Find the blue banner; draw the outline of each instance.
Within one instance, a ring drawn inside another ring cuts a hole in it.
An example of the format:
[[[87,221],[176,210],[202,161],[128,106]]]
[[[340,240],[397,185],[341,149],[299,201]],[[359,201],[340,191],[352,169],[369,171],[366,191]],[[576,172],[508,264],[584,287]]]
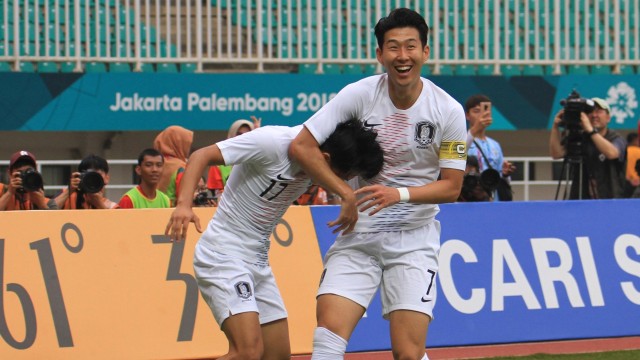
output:
[[[442,225],[438,295],[433,321],[430,327],[427,345],[431,347],[569,339],[640,336],[640,222],[637,215],[640,204],[639,200],[599,200],[586,201],[486,203],[444,204],[438,217]],[[349,343],[348,351],[390,349],[388,322],[381,317],[380,297],[376,295],[364,318],[360,322]],[[326,229],[326,223],[338,216],[338,207],[314,207],[312,211],[323,256],[336,237]]]
[[[108,131],[161,130],[171,125],[180,125],[193,130],[226,130],[235,120],[256,115],[263,118],[264,125],[298,125],[306,120],[346,85],[363,77],[358,75],[263,74],[170,74],[138,73],[72,74],[60,73],[48,74],[7,72],[0,75],[0,130],[37,131]],[[481,93],[488,95],[494,103],[492,130],[543,129],[548,128],[563,99],[575,88],[585,97],[600,97],[608,100],[612,108],[611,128],[634,129],[637,125],[638,112],[637,91],[640,87],[640,78],[633,76],[612,75],[582,76],[433,76],[429,78],[463,104],[470,95]]]

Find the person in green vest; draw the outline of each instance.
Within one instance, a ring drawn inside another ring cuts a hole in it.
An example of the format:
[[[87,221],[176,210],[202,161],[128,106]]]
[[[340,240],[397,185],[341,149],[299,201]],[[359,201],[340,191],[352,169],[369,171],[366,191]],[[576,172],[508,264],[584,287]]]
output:
[[[124,194],[119,203],[120,208],[124,209],[141,208],[170,208],[170,200],[168,196],[157,188],[159,184],[164,165],[164,157],[160,152],[152,148],[149,148],[142,151],[138,158],[138,164],[135,169],[136,173],[140,178],[140,183],[135,187]]]

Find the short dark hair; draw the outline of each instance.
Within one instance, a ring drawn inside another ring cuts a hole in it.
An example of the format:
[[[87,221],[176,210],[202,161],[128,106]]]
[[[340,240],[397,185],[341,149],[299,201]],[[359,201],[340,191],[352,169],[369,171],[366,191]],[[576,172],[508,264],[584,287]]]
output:
[[[483,102],[491,102],[491,99],[487,96],[483,94],[475,94],[477,95],[473,95],[467,99],[464,106],[465,112],[466,113],[468,113],[470,109],[471,109]]]
[[[380,145],[376,139],[378,134],[374,131],[365,127],[360,120],[354,118],[345,122],[338,124],[335,130],[320,147],[321,151],[329,153],[331,160],[331,166],[338,171],[346,174],[354,171],[366,180],[375,177],[382,169],[384,160],[383,151]]]
[[[146,156],[154,157],[158,156],[161,156],[164,163],[164,156],[157,150],[153,148],[146,148],[139,154],[138,159],[138,166],[141,166],[144,160],[145,155]]]
[[[106,160],[98,155],[90,154],[81,160],[80,164],[78,166],[78,171],[83,172],[89,170],[101,170],[108,174],[109,172],[109,166]]]
[[[627,143],[629,144],[633,142],[634,140],[638,138],[638,133],[632,132],[627,135]]]
[[[384,35],[390,30],[397,28],[411,27],[418,30],[422,47],[426,46],[428,42],[428,38],[429,28],[423,16],[413,10],[406,8],[398,8],[391,11],[389,15],[380,19],[375,26],[374,31],[378,44],[378,46],[382,51],[384,43]]]

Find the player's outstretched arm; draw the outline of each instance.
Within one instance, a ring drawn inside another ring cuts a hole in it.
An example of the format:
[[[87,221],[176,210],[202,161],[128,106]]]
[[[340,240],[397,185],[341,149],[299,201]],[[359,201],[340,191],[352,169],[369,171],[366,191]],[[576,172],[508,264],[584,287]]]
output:
[[[186,240],[188,226],[190,222],[193,222],[197,231],[201,233],[202,231],[199,219],[192,209],[193,198],[193,194],[205,168],[209,165],[219,165],[224,164],[224,160],[219,148],[216,144],[195,151],[190,157],[181,181],[181,190],[178,197],[176,207],[173,212],[165,229],[165,235],[169,235],[172,241],[182,241]]]

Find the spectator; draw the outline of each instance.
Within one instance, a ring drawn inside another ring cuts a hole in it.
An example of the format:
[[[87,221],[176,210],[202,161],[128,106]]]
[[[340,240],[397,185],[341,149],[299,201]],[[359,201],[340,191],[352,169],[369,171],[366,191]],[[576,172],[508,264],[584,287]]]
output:
[[[514,165],[504,159],[503,153],[500,144],[492,138],[486,135],[486,129],[492,124],[492,104],[490,98],[485,95],[477,94],[468,98],[465,103],[465,112],[466,118],[469,123],[469,130],[467,134],[467,139],[468,155],[476,157],[479,165],[478,175],[488,169],[498,170],[503,178],[508,179],[515,169]],[[491,195],[491,199],[504,201],[512,198],[501,199],[496,188]]]
[[[466,155],[466,131],[463,107],[448,94],[430,81],[421,77],[421,67],[429,57],[428,27],[423,17],[411,9],[399,8],[379,20],[375,27],[377,59],[386,70],[383,74],[371,76],[346,86],[305,123],[302,131],[293,141],[289,150],[290,155],[315,182],[342,198],[339,217],[328,223],[339,235],[324,258],[324,270],[318,292],[316,313],[318,326],[314,333],[312,359],[343,359],[348,340],[376,292],[380,288],[384,318],[390,320],[392,351],[395,359],[426,359],[425,344],[436,296],[434,283],[438,268],[438,251],[440,244],[440,224],[435,218],[439,203],[453,202],[458,198],[463,180]],[[331,172],[319,149],[337,123],[345,121],[351,117],[359,118],[367,126],[375,129],[385,154],[385,164],[379,176],[369,181],[362,179],[356,192]]]
[[[635,198],[640,197],[640,169],[640,147],[638,141],[638,133],[630,133],[627,137],[626,159],[626,176],[624,198],[633,197]]]
[[[180,126],[169,126],[156,136],[153,147],[161,153],[165,162],[161,177],[157,188],[164,193],[170,198],[171,206],[175,206],[180,180],[186,166],[187,160],[193,141],[193,132]]]
[[[323,188],[316,184],[312,184],[299,198],[294,201],[294,205],[335,205],[339,204],[339,199],[334,195],[329,193]]]
[[[110,209],[119,208],[118,204],[105,197],[105,188],[109,181],[109,166],[107,160],[99,156],[91,154],[82,159],[78,167],[77,171],[72,174],[68,188],[63,190],[55,199],[57,204],[60,209]]]
[[[219,198],[223,191],[231,171],[232,166],[220,165],[218,166],[211,166],[209,169],[207,179],[207,188],[213,193],[215,198]],[[261,119],[251,115],[252,122],[245,119],[236,120],[230,127],[228,131],[227,138],[228,139],[238,136],[260,127],[261,123]]]
[[[289,359],[291,354],[286,310],[268,261],[269,239],[275,227],[291,203],[309,187],[310,181],[297,164],[289,159],[287,147],[303,126],[289,127],[265,126],[242,136],[234,137],[193,152],[182,183],[183,189],[165,231],[175,241],[184,240],[189,222],[194,222],[197,231],[202,232],[199,219],[192,210],[190,197],[202,172],[208,164],[236,164],[227,184],[228,191],[223,196],[216,212],[196,246],[194,258],[194,270],[203,297],[211,308],[215,318],[229,341],[229,353],[222,358],[245,359]],[[374,132],[366,129],[356,118],[337,126],[321,147],[324,160],[336,175],[344,180],[359,175],[366,179],[376,176],[382,167],[383,154]]]
[[[138,164],[135,169],[136,173],[140,178],[140,184],[126,193],[121,199],[119,203],[120,208],[126,209],[135,208],[166,208],[170,207],[170,201],[167,195],[158,189],[158,186],[163,172],[164,164],[164,158],[160,152],[153,148],[149,148],[142,151],[138,158]]]
[[[217,206],[217,198],[213,197],[208,189],[207,189],[205,180],[201,177],[198,182],[197,187],[194,194],[193,202],[193,206],[200,207],[210,207]]]
[[[15,153],[11,156],[8,169],[9,181],[9,185],[0,184],[0,210],[49,210],[58,208],[56,202],[52,199],[45,197],[43,186],[44,186],[41,174],[37,172],[36,158],[32,153],[23,150]]]
[[[624,157],[626,145],[625,140],[616,132],[607,128],[611,118],[609,104],[602,98],[593,98],[594,110],[587,114],[581,111],[579,122],[579,130],[571,130],[563,120],[564,116],[564,109],[560,110],[555,116],[551,131],[549,144],[551,157],[555,159],[565,158],[565,164],[570,164],[568,178],[572,179],[569,199],[598,199],[621,198],[623,194],[624,180]],[[576,154],[571,154],[567,152],[568,147]],[[563,127],[562,134],[559,127]],[[575,155],[574,159],[568,158]]]

